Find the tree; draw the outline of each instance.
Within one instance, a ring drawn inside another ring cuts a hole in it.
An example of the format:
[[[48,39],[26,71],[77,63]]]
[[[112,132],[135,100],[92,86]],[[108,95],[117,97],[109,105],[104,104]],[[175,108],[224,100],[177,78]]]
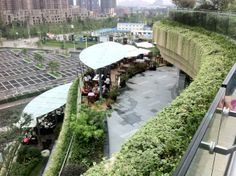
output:
[[[28,50],[27,48],[23,48],[22,51],[22,52],[25,56],[26,54],[27,56]]]
[[[232,5],[236,2],[233,0],[201,0],[200,5],[199,4],[198,9],[202,9],[215,10],[225,10],[231,7],[232,7]]]
[[[40,68],[41,66],[42,68],[43,64],[44,59],[42,55],[38,53],[35,53],[34,55],[34,59],[39,63],[37,64]]]
[[[28,54],[28,49],[27,48],[23,48],[21,52],[25,55],[25,60],[30,61]]]
[[[173,0],[173,3],[176,4],[177,7],[184,8],[193,8],[195,6],[196,2],[196,0]]]
[[[49,71],[53,74],[57,73],[59,69],[60,65],[59,66],[59,62],[55,61],[49,61],[48,65],[51,71]]]

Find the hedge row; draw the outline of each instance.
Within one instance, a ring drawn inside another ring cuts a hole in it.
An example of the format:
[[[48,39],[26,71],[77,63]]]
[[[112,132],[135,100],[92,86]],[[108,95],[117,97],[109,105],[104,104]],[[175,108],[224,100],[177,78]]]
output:
[[[67,150],[66,150],[69,144],[70,139],[72,136],[72,132],[70,129],[70,122],[73,117],[76,116],[77,110],[77,103],[78,85],[79,81],[77,80],[76,79],[70,88],[67,100],[66,106],[64,119],[60,134],[57,140],[54,148],[52,152],[48,163],[46,168],[44,172],[44,176],[49,176],[58,175],[60,168],[62,164]]]
[[[170,19],[186,25],[197,26],[202,27],[208,30],[224,34],[236,39],[236,33],[235,35],[236,27],[236,17],[234,14],[226,13],[211,12],[197,11],[173,10],[175,11],[170,11],[169,15]]]
[[[103,162],[89,169],[85,175],[104,176],[110,175],[114,176],[131,175],[129,176],[156,175],[172,175],[186,150],[194,134],[217,92],[222,82],[236,60],[236,46],[225,37],[221,35],[197,28],[193,28],[169,22],[163,22],[154,24],[154,36],[161,37],[166,41],[171,42],[173,37],[180,37],[190,42],[182,42],[181,44],[183,49],[182,53],[185,53],[184,49],[191,43],[196,45],[195,49],[199,50],[197,55],[192,65],[199,65],[195,79],[171,104],[171,105],[165,108],[154,118],[149,121],[132,136],[122,147],[121,151],[111,160]],[[179,43],[173,43],[171,46],[174,52],[178,50]],[[161,31],[166,36],[159,36],[156,32]],[[193,54],[196,51],[188,51]],[[158,44],[161,40],[156,40]],[[178,42],[178,39],[173,41]]]

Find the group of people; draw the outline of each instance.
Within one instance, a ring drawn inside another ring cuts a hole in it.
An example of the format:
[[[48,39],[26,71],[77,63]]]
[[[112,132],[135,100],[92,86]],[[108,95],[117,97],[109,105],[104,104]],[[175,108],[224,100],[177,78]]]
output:
[[[34,132],[31,128],[30,130],[26,130],[24,134],[24,136],[21,142],[23,145],[33,144],[37,144],[38,142],[37,136],[35,132],[35,130]]]
[[[106,98],[108,91],[109,93],[111,81],[110,76],[105,76],[103,73],[101,76],[101,81],[102,87],[101,85],[102,90],[100,91],[99,80],[99,75],[94,73],[95,72],[91,72],[84,75],[83,80],[84,86],[81,88],[81,92],[83,96],[87,96],[88,98],[88,102],[92,102],[96,101],[99,97],[101,92],[102,96]]]
[[[49,113],[38,119],[38,125],[40,133],[41,134],[48,134],[52,133],[54,128],[55,128],[58,121],[62,121],[64,116],[64,107],[61,107],[57,109],[56,110]]]

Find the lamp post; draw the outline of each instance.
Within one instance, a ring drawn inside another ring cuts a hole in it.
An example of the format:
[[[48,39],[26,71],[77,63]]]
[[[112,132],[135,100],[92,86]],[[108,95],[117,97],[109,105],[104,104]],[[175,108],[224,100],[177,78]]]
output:
[[[74,25],[72,23],[71,28],[73,32],[73,40],[74,50],[75,52],[75,34],[73,30],[74,29]]]
[[[19,32],[18,34],[18,32],[14,33],[16,34],[16,39],[18,39]]]

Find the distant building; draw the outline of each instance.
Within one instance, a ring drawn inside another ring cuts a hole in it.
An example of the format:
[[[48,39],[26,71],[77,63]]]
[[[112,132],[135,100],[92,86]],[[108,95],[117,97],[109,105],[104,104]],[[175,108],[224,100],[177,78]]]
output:
[[[151,30],[132,30],[131,33],[131,35],[135,36],[137,38],[148,39],[152,39],[153,33],[153,31]]]
[[[68,8],[68,0],[0,0],[0,2],[1,10],[4,11],[8,10],[14,12],[18,10],[27,10],[40,9],[63,9]]]
[[[45,23],[43,24],[52,23],[60,23],[65,22],[69,20],[71,21],[80,19],[84,19],[89,17],[91,18],[93,17],[88,15],[91,15],[85,10],[81,10],[78,6],[78,8],[58,9],[45,9],[23,10],[19,10],[14,13],[10,11],[3,11],[1,15],[2,15],[2,19],[5,24],[12,24],[13,21],[16,21],[24,23],[26,20],[31,25]]]
[[[116,0],[101,0],[101,12],[106,14],[107,13],[108,14],[115,13],[116,4]]]
[[[69,7],[74,6],[74,0],[68,0],[68,5],[71,6]]]
[[[118,23],[117,25],[117,29],[120,30],[132,31],[133,30],[144,30],[145,26],[145,24],[143,23]]]
[[[78,0],[76,1],[78,6],[80,6],[82,8],[86,9],[90,11],[99,11],[100,6],[99,5],[99,0]]]

